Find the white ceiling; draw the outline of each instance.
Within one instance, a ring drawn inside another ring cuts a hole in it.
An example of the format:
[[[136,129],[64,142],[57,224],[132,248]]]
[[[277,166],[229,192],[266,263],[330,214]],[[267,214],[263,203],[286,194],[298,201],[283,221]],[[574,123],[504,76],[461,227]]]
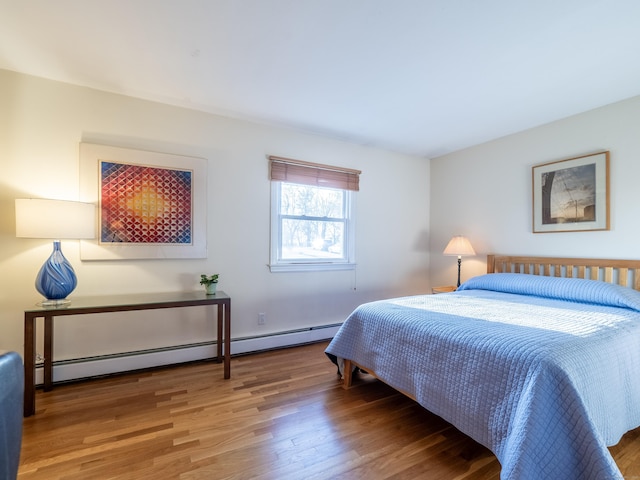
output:
[[[416,155],[434,157],[640,94],[640,0],[49,0],[0,0],[0,68],[233,117],[279,125]]]

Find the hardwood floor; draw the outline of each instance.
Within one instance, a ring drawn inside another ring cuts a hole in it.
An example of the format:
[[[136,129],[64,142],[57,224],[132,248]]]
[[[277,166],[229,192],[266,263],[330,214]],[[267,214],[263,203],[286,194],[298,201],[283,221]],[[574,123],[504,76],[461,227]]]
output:
[[[335,369],[323,353],[326,342],[311,345],[232,358],[232,379],[222,380],[222,364],[198,363],[59,386],[50,392],[37,391],[36,415],[25,419],[19,479],[83,479],[175,479],[188,480],[211,479],[429,479],[486,480],[499,478],[500,467],[493,454],[411,400],[369,376],[348,391],[341,388]],[[612,451],[626,478],[640,478],[640,428],[628,433]]]

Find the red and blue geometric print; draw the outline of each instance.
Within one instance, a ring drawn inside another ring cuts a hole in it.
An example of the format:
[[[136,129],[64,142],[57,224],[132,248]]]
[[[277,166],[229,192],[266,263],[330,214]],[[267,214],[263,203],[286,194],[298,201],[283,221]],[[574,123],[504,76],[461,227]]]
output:
[[[105,243],[153,244],[192,244],[192,171],[100,161],[100,191],[101,209],[100,242]]]

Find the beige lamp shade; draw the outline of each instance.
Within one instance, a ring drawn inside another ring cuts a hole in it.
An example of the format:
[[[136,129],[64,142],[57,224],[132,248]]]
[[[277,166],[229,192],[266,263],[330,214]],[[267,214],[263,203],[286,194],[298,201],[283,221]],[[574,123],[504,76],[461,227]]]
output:
[[[458,235],[451,238],[445,249],[443,253],[444,255],[463,256],[472,256],[476,254],[471,244],[467,238],[460,235]]]
[[[95,205],[88,203],[61,200],[39,199],[15,199],[16,223],[16,237],[58,239],[88,239],[95,238]]]

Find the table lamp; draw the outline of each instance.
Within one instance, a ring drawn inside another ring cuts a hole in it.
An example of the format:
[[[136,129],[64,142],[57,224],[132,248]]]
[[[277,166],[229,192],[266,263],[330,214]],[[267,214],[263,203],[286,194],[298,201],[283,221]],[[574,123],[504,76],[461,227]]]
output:
[[[36,278],[35,285],[38,292],[47,299],[39,304],[45,306],[65,305],[71,302],[66,298],[77,286],[77,279],[74,269],[62,253],[60,239],[89,239],[95,237],[95,205],[80,202],[44,199],[15,199],[16,219],[16,237],[29,238],[44,238],[53,239],[53,252],[41,268]]]
[[[460,280],[461,264],[461,260],[463,255],[471,256],[475,255],[475,251],[469,241],[466,237],[460,235],[456,235],[450,240],[445,249],[443,253],[445,255],[454,255],[458,257],[458,272],[457,287],[459,287],[461,283]]]

